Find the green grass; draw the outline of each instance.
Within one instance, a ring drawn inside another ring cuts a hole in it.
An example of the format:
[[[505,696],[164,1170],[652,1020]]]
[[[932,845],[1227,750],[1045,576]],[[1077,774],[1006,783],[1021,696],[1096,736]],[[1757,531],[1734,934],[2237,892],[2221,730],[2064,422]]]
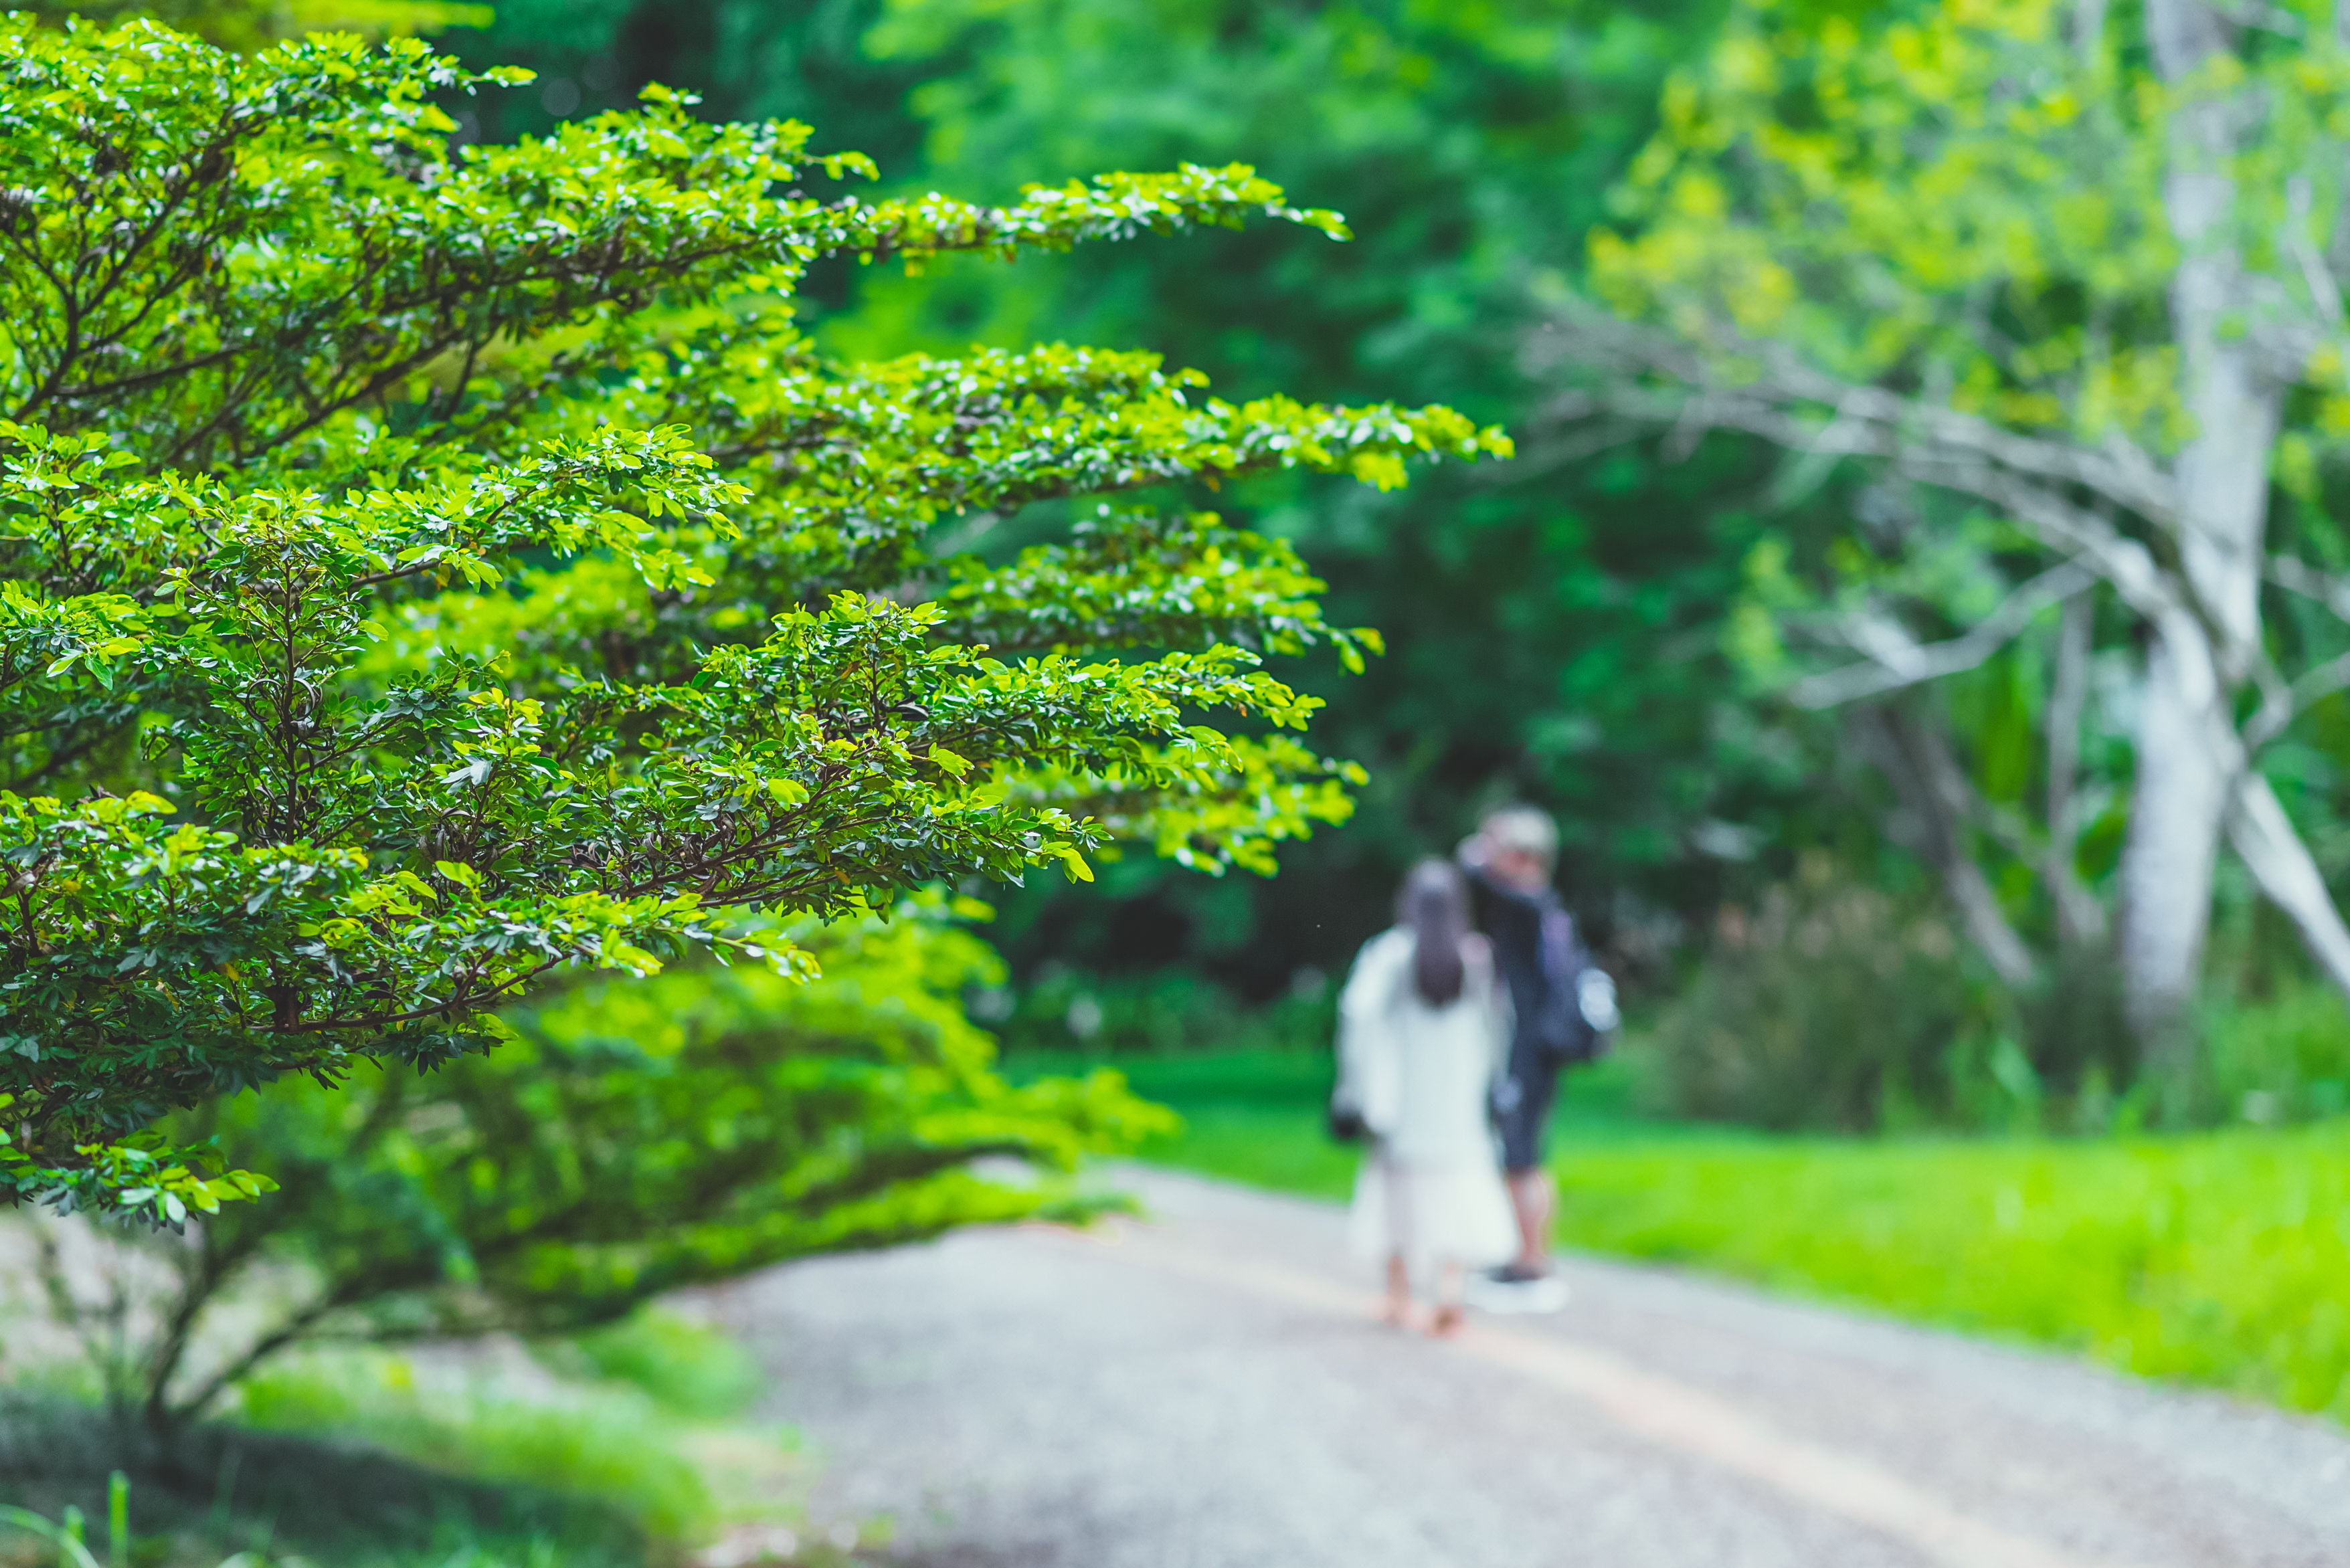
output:
[[[752,1356],[722,1331],[657,1308],[573,1339],[473,1356],[406,1355],[381,1347],[323,1346],[278,1357],[241,1386],[227,1421],[193,1429],[168,1468],[130,1444],[93,1404],[56,1387],[0,1387],[0,1501],[57,1521],[69,1506],[100,1519],[109,1469],[125,1469],[135,1480],[133,1568],[212,1568],[238,1549],[258,1552],[244,1568],[304,1562],[338,1568],[660,1568],[733,1525],[799,1524],[805,1469],[795,1433],[739,1423],[762,1385]],[[34,1536],[0,1527],[0,1568],[21,1561]],[[794,1561],[837,1565],[844,1553],[814,1541]]]
[[[716,1521],[717,1504],[701,1469],[684,1451],[681,1426],[658,1402],[636,1388],[614,1386],[523,1391],[476,1376],[456,1380],[420,1377],[410,1359],[388,1351],[348,1349],[286,1356],[247,1381],[241,1389],[240,1425],[266,1431],[360,1439],[392,1455],[471,1480],[596,1499],[663,1539],[689,1538],[706,1532]]]
[[[2350,1124],[2305,1128],[2076,1142],[1789,1142],[1565,1152],[1555,1163],[1562,1184],[1562,1240],[1594,1251],[1703,1266],[1771,1285],[1951,1326],[2074,1349],[2129,1372],[2208,1383],[2296,1408],[2350,1418]]]
[[[1709,1269],[1781,1289],[1987,1334],[2062,1347],[2135,1373],[2207,1384],[2350,1420],[2350,1120],[2296,1128],[2089,1140],[1786,1138],[1637,1119],[1627,1109],[1627,1070],[1613,1064],[1569,1078],[1553,1142],[1563,1198],[1559,1237],[1572,1248]],[[1265,1187],[1339,1199],[1349,1189],[1355,1157],[1321,1132],[1326,1059],[1256,1054],[1124,1062],[1138,1087],[1184,1114],[1188,1128],[1147,1152],[1153,1160]]]

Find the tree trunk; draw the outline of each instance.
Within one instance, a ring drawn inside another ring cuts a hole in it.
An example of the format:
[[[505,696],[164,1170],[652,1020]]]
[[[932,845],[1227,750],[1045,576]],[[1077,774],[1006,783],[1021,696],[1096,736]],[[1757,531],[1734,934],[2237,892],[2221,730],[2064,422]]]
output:
[[[2087,703],[2095,607],[2095,590],[2086,588],[2064,601],[2046,716],[2048,769],[2046,815],[2049,843],[2045,878],[2056,910],[2059,952],[2067,959],[2105,940],[2106,929],[2102,908],[2080,879],[2077,869],[2077,849],[2081,825],[2077,796],[2081,728]]]
[[[2119,952],[2128,1014],[2148,1067],[2177,1086],[2189,1063],[2185,1008],[2198,983],[2209,923],[2212,875],[2233,784],[2225,736],[2232,737],[2230,694],[2259,648],[2259,591],[2271,454],[2281,412],[2281,388],[2261,370],[2246,336],[2229,327],[2243,300],[2242,272],[2233,234],[2236,192],[2230,166],[2247,115],[2229,98],[2210,96],[2182,104],[2172,120],[2164,205],[2184,255],[2171,286],[2170,310],[2181,363],[2180,400],[2195,431],[2177,460],[2180,516],[2175,542],[2180,568],[2199,612],[2173,611],[2152,628],[2137,742],[2137,776],[2122,871],[2123,929]],[[2147,24],[2158,73],[2177,84],[2234,47],[2234,25],[2199,0],[2147,0]]]
[[[2118,950],[2126,1015],[2148,1068],[2177,1081],[2191,1044],[2185,1029],[2185,1011],[2197,985],[2208,928],[2213,877],[2231,780],[2225,748],[2213,746],[2210,724],[2219,693],[2208,646],[2191,618],[2178,615],[2149,639],[2136,742],[2137,766],[2129,826],[2121,867],[2123,913]]]

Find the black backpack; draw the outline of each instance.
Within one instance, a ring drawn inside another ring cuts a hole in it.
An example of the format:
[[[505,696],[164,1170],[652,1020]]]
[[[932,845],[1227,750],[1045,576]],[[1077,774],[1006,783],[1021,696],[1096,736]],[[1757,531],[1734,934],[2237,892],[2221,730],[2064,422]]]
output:
[[[1532,1021],[1531,1038],[1542,1058],[1558,1067],[1586,1063],[1602,1055],[1614,1021],[1613,981],[1595,966],[1577,939],[1572,917],[1553,902],[1541,910],[1538,950],[1543,981],[1542,998]]]

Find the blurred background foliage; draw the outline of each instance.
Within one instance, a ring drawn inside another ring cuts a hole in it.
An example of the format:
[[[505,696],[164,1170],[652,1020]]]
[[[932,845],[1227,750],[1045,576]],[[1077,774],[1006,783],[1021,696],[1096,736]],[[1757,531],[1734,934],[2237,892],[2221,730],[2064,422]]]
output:
[[[1242,160],[1352,223],[1349,244],[1271,229],[926,269],[830,267],[804,290],[800,307],[828,348],[855,357],[1053,339],[1149,348],[1209,371],[1221,394],[1440,400],[1531,435],[1513,466],[1438,473],[1399,493],[1291,478],[1188,499],[1289,541],[1328,583],[1332,621],[1379,627],[1391,650],[1359,677],[1311,659],[1299,683],[1327,701],[1316,741],[1370,768],[1351,824],[1285,850],[1282,877],[1203,877],[1139,853],[1101,867],[1095,886],[989,889],[1009,981],[972,991],[973,1009],[1015,1054],[1072,1050],[1091,1056],[1327,1044],[1327,993],[1413,857],[1449,847],[1487,805],[1523,796],[1560,815],[1566,896],[1634,1002],[1636,1052],[1654,1056],[1643,1103],[1678,1114],[1852,1128],[1928,1122],[2089,1129],[2141,1115],[2105,957],[2075,953],[2029,986],[2001,981],[1960,940],[1918,988],[1893,987],[1887,1030],[1824,1000],[1867,993],[1823,981],[1839,957],[1731,942],[1802,898],[1810,858],[1929,924],[1936,880],[1899,831],[1902,803],[1838,719],[1788,707],[1773,619],[1849,568],[1851,530],[1887,504],[1861,472],[1810,473],[1797,485],[1763,443],[1729,432],[1585,446],[1546,438],[1557,390],[1526,352],[1560,291],[1584,275],[1586,234],[1633,220],[1634,161],[1658,138],[1665,88],[1752,18],[1723,0],[1631,7],[1585,0],[507,0],[491,17],[411,12],[468,64],[528,66],[535,83],[463,105],[464,136],[500,140],[629,102],[653,80],[693,91],[709,118],[792,116],[880,161],[884,186],[1008,197],[1023,184],[1099,170]],[[2350,1075],[2350,1024],[2241,875],[2222,873],[2205,1004],[2199,1117],[2324,1115]],[[2048,653],[2031,640],[1932,694],[1983,798],[2002,808],[2034,796]],[[1888,25],[1926,7],[1873,3],[1772,7],[1773,26],[1794,36]],[[997,561],[1068,524],[1052,507],[968,524],[959,544]],[[2110,878],[2126,819],[2111,790],[2087,803],[2078,861],[2092,884]],[[2085,774],[2126,779],[2127,742],[2091,722],[2081,742]],[[2012,878],[1999,896],[2027,911],[2040,895]]]
[[[472,60],[531,65],[543,81],[481,111],[485,136],[545,128],[553,114],[623,102],[648,78],[698,90],[710,115],[792,114],[880,159],[885,185],[1002,195],[1080,171],[1239,159],[1348,214],[1354,242],[1221,233],[1098,254],[931,267],[920,277],[846,268],[816,288],[827,345],[860,356],[1046,338],[1145,347],[1207,370],[1226,397],[1307,386],[1321,397],[1448,400],[1474,417],[1523,423],[1540,390],[1520,372],[1532,273],[1573,258],[1620,170],[1650,132],[1661,82],[1722,9],[1711,0],[1659,8],[1541,3],[1306,5],[1139,0],[994,4],[695,3],[503,9],[492,28],[444,38]],[[1499,481],[1440,474],[1395,495],[1357,495],[1312,483],[1258,485],[1212,502],[1294,543],[1330,587],[1333,618],[1380,627],[1393,651],[1351,680],[1329,659],[1304,681],[1330,702],[1318,735],[1372,771],[1352,826],[1290,851],[1279,879],[1214,882],[1134,856],[1104,870],[1098,890],[1011,892],[994,933],[1023,984],[1054,963],[1128,988],[1167,972],[1256,1006],[1314,986],[1385,920],[1394,878],[1414,857],[1460,837],[1483,805],[1523,794],[1555,808],[1567,826],[1565,881],[1586,921],[1660,986],[1685,922],[1710,910],[1755,852],[1835,834],[1805,791],[1806,758],[1742,710],[1720,632],[1763,524],[1751,497],[1768,472],[1762,453],[1724,440],[1669,462],[1652,444],[1594,459],[1523,463]],[[1005,555],[1065,521],[1048,514],[995,520],[973,537],[982,554]]]
[[[1138,854],[1104,867],[1095,887],[990,890],[1011,982],[973,1001],[1015,1054],[1072,1049],[1098,1056],[1327,1042],[1326,994],[1415,856],[1449,847],[1487,805],[1523,796],[1559,815],[1566,896],[1635,1002],[1636,1034],[1656,1055],[1648,1103],[1680,1114],[1855,1128],[1916,1122],[2090,1128],[2141,1116],[2107,961],[2089,949],[2024,986],[1989,975],[1963,939],[1880,999],[1824,979],[1837,955],[1759,950],[1723,934],[1769,928],[1821,856],[1909,919],[1929,919],[1937,880],[1899,831],[1903,804],[1840,719],[1791,709],[1769,619],[1848,569],[1852,524],[1887,504],[1864,474],[1834,470],[1794,483],[1762,443],[1729,432],[1580,446],[1543,437],[1557,389],[1527,362],[1527,346],[1596,225],[1627,219],[1617,192],[1659,128],[1659,98],[1735,21],[1722,0],[1636,8],[1575,0],[1239,4],[1237,0],[708,0],[556,6],[515,0],[485,29],[443,35],[469,60],[531,66],[541,80],[478,109],[484,137],[539,130],[661,81],[699,91],[710,116],[793,115],[880,159],[885,186],[1002,195],[1087,171],[1240,159],[1351,221],[1351,244],[1269,230],[926,270],[836,268],[806,294],[819,337],[852,356],[1049,339],[1145,347],[1210,371],[1221,393],[1439,400],[1528,433],[1522,462],[1493,472],[1446,472],[1386,495],[1301,479],[1194,498],[1293,543],[1329,587],[1332,620],[1380,628],[1390,651],[1357,677],[1325,658],[1301,681],[1327,701],[1319,742],[1370,768],[1352,823],[1286,850],[1282,877],[1208,879]],[[2220,887],[2196,1114],[2207,1118],[2321,1115],[2350,1069],[2350,1024],[2241,875]],[[1982,797],[2003,808],[2035,798],[2048,651],[2031,639],[1932,694]],[[2111,877],[2126,817],[2111,790],[2085,801],[2078,863],[2093,885]],[[1067,524],[1041,509],[971,526],[965,545],[995,560]],[[1777,6],[1773,25],[1795,30],[1882,24],[1918,6]],[[2092,719],[2081,742],[2085,774],[2126,780],[2128,742]],[[1999,896],[2026,912],[2041,895],[2012,877]]]

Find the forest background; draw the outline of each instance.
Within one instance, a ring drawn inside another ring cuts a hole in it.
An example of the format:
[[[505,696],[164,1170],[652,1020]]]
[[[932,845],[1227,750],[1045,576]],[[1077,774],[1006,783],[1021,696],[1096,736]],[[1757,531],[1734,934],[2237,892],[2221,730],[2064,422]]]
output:
[[[1225,397],[1300,387],[1328,398],[1442,401],[1520,433],[1523,457],[1379,493],[1298,475],[1193,497],[1293,543],[1328,584],[1333,622],[1378,627],[1391,651],[1352,676],[1330,655],[1307,667],[1324,745],[1369,769],[1351,822],[1286,849],[1280,877],[1204,877],[1142,854],[1109,865],[1097,887],[988,890],[1014,983],[974,1002],[1016,1049],[1107,1054],[1326,1040],[1330,992],[1412,857],[1447,850],[1491,805],[1523,797],[1555,812],[1565,831],[1560,883],[1591,941],[1635,1000],[1648,1106],[1774,1125],[1866,1128],[1909,1116],[1978,1127],[2056,1107],[2074,1124],[2291,1119],[2335,1108],[2350,1087],[2350,1032],[2289,925],[2232,862],[2220,867],[2189,1084],[2156,1106],[2106,944],[2067,940],[2066,888],[2043,877],[2043,802],[2067,815],[2064,857],[2089,899],[2114,906],[2129,815],[2128,628],[2095,633],[2099,701],[2067,697],[2052,673],[2064,630],[2048,605],[1990,659],[1875,705],[1806,706],[1782,646],[1847,587],[1849,542],[1886,497],[1866,463],[1798,462],[1753,432],[1655,425],[1586,439],[1548,337],[1563,300],[1589,293],[1594,233],[1654,222],[1632,178],[1644,148],[1656,161],[1669,82],[1720,78],[1741,35],[1821,40],[1938,13],[1877,5],[1216,4],[1204,0],[837,0],[544,7],[521,0],[443,41],[477,64],[527,64],[540,81],[477,109],[476,132],[495,140],[630,100],[649,79],[691,88],[712,118],[790,114],[879,159],[887,188],[972,190],[998,199],[1082,169],[1242,161],[1348,216],[1356,238],[1341,247],[1284,233],[1197,234],[1161,246],[1026,258],[1012,268],[959,257],[916,277],[839,265],[806,297],[817,337],[856,357],[1050,338],[1145,347],[1206,370]],[[2322,693],[2266,761],[2332,882],[2350,865],[2331,745],[2343,703]],[[1923,719],[1959,773],[1970,820],[1939,822],[1898,749]],[[1048,508],[991,521],[964,544],[997,560],[1066,524]],[[1951,859],[1978,864],[2005,937],[1951,895]],[[2072,756],[2051,751],[2054,710],[2071,702]]]
[[[793,115],[879,161],[885,189],[969,189],[996,200],[1081,169],[1243,161],[1347,215],[1356,238],[1342,246],[1242,232],[1187,236],[1156,247],[928,268],[921,277],[844,266],[814,288],[818,336],[859,357],[1044,338],[1147,348],[1205,370],[1225,398],[1305,386],[1328,398],[1448,401],[1480,421],[1523,422],[1541,391],[1519,369],[1540,271],[1572,265],[1613,181],[1649,132],[1665,72],[1691,55],[1718,7],[1326,5],[1115,3],[883,5],[879,0],[542,7],[523,2],[443,43],[478,63],[528,64],[545,85],[478,110],[493,140],[631,99],[647,79],[697,90],[712,118]],[[1540,472],[1438,474],[1392,495],[1285,482],[1195,498],[1293,542],[1323,577],[1336,623],[1378,626],[1392,651],[1353,678],[1331,657],[1299,680],[1329,704],[1316,734],[1372,774],[1350,824],[1286,850],[1280,877],[1206,878],[1139,854],[1107,867],[1097,888],[1008,891],[991,934],[1026,986],[1069,970],[1032,1018],[1146,981],[1205,982],[1248,1008],[1318,989],[1382,923],[1399,872],[1416,855],[1449,850],[1483,806],[1523,795],[1555,810],[1568,834],[1562,880],[1601,942],[1659,958],[1741,876],[1704,846],[1771,845],[1782,875],[1802,846],[1834,841],[1839,825],[1804,805],[1804,763],[1739,717],[1721,631],[1763,524],[1751,504],[1755,457],[1726,447],[1679,464],[1638,449]],[[1064,524],[1050,514],[1002,520],[976,547],[1001,556]]]

